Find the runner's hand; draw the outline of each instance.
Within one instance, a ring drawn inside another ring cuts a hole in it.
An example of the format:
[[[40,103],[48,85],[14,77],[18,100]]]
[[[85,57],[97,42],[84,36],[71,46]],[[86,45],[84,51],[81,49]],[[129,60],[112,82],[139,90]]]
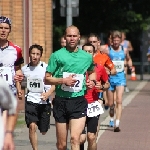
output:
[[[45,101],[49,98],[49,96],[48,92],[44,92],[46,93],[42,93],[41,96],[42,100]]]
[[[14,78],[15,82],[20,82],[24,79],[24,75],[22,74],[15,74]]]
[[[22,91],[17,91],[17,95],[20,101],[21,99],[22,101],[22,94],[23,96]]]
[[[88,79],[86,82],[86,85],[88,89],[90,89],[94,87],[95,85],[96,84],[92,81]]]
[[[101,82],[99,82],[97,81],[95,86],[97,89],[101,89],[102,87]]]
[[[14,142],[13,139],[13,135],[9,133],[7,133],[5,134],[4,145],[3,150],[15,150]]]
[[[73,75],[68,75],[70,76],[63,79],[63,83],[67,85],[68,86],[74,86],[74,84],[75,84],[77,80],[72,77],[75,77],[75,74],[71,74]]]

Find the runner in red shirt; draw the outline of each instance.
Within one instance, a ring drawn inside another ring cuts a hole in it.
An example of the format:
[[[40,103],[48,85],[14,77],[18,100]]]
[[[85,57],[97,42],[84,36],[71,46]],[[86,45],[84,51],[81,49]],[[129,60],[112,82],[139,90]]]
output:
[[[100,64],[100,65],[104,66],[108,75],[114,75],[116,74],[116,70],[114,65],[110,58],[105,52],[101,51],[101,45],[100,47],[101,41],[98,35],[94,33],[90,33],[88,37],[87,41],[92,44],[95,48],[95,52],[93,56],[94,63]],[[107,110],[109,108],[108,105],[108,100],[106,95],[106,91],[103,92],[102,90],[99,90],[99,100],[101,100],[101,104],[104,103],[104,108]],[[106,45],[103,47],[108,47],[108,45]]]
[[[95,69],[97,77],[97,81],[95,81],[96,86],[92,89],[88,89],[86,94],[85,97],[86,98],[88,102],[87,115],[86,121],[87,129],[88,147],[88,149],[97,149],[97,145],[96,141],[97,137],[97,133],[99,118],[100,114],[101,114],[104,112],[102,107],[98,99],[99,99],[99,95],[98,91],[99,89],[104,90],[108,89],[109,88],[108,75],[106,72],[105,68],[101,65],[97,64],[95,64]],[[92,44],[88,43],[84,45],[83,44],[82,49],[89,53],[93,55],[95,51],[95,47]],[[82,135],[80,139],[81,143],[84,143],[86,139],[86,135],[84,130]],[[84,144],[81,144],[80,149],[81,150],[85,149],[84,148]],[[88,77],[87,75],[87,79],[88,81]]]
[[[87,99],[88,103],[92,103],[98,100],[99,94],[99,89],[104,89],[104,87],[106,82],[108,86],[107,80],[108,82],[108,74],[106,72],[105,68],[103,66],[96,64],[95,65],[95,69],[97,77],[97,82],[95,83],[97,83],[96,85],[93,89],[89,89],[86,94],[85,97]],[[97,86],[101,86],[101,88],[99,87]]]

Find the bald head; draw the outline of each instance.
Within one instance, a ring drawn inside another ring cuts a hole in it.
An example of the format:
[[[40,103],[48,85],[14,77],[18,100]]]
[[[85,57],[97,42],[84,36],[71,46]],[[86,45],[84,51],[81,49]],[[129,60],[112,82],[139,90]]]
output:
[[[72,25],[72,26],[67,27],[65,33],[64,37],[66,41],[66,45],[67,49],[71,50],[72,51],[76,50],[77,48],[78,43],[80,38],[80,34],[79,29],[75,26]]]
[[[65,35],[69,29],[69,31],[72,30],[76,30],[79,35],[80,35],[79,29],[75,26],[73,25],[69,26],[68,26],[65,31]]]

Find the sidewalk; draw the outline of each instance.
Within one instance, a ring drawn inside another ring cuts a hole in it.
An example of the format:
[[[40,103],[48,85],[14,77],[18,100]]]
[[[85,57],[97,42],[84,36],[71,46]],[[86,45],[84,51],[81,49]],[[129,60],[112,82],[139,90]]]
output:
[[[150,96],[149,92],[150,86],[150,82],[137,80],[135,81],[128,81],[128,84],[131,91],[128,93],[124,93],[123,100],[123,105],[124,107],[121,121],[120,125],[121,131],[120,133],[115,133],[113,132],[113,128],[109,128],[108,125],[109,122],[108,111],[107,111],[102,115],[100,119],[101,123],[101,127],[99,132],[98,149],[99,150],[135,150],[133,149],[140,150],[149,150],[148,143],[148,139],[150,139],[150,130],[148,127],[150,123],[150,118],[149,120],[150,112],[149,108],[150,104]],[[43,136],[38,132],[38,144],[39,150],[56,150],[56,137],[54,121],[53,117],[51,115],[51,125],[50,129],[47,134]],[[15,133],[15,140],[16,150],[32,150],[29,140],[28,135],[28,130],[25,125],[24,127],[20,128],[16,128]],[[147,75],[143,78],[150,79],[149,75]],[[68,140],[68,147],[70,150],[69,138]],[[87,143],[85,143],[85,148],[87,145]],[[84,149],[87,150],[87,148]]]
[[[124,107],[121,120],[120,125],[121,132],[117,133],[113,133],[113,128],[111,128],[104,125],[108,125],[109,119],[110,118],[106,118],[106,121],[102,122],[101,124],[101,128],[99,132],[98,148],[96,149],[101,150],[150,150],[150,146],[149,142],[150,136],[150,130],[149,126],[150,122],[150,108],[149,110],[150,102],[150,93],[149,95],[150,87],[150,82],[147,82],[149,83],[142,81],[139,85],[135,87],[134,91],[130,93],[130,95],[124,99],[123,105]]]

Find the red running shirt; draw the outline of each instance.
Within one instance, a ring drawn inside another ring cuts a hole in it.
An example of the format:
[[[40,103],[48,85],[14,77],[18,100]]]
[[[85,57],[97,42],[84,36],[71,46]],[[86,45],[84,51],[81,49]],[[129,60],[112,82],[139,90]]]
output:
[[[108,79],[108,74],[106,72],[105,68],[101,65],[96,64],[95,69],[97,77],[97,81],[101,81],[103,83],[107,81]],[[98,100],[98,91],[95,87],[86,91],[88,92],[85,94],[85,98],[87,99],[88,103],[91,103]],[[86,78],[88,79],[88,75]]]

